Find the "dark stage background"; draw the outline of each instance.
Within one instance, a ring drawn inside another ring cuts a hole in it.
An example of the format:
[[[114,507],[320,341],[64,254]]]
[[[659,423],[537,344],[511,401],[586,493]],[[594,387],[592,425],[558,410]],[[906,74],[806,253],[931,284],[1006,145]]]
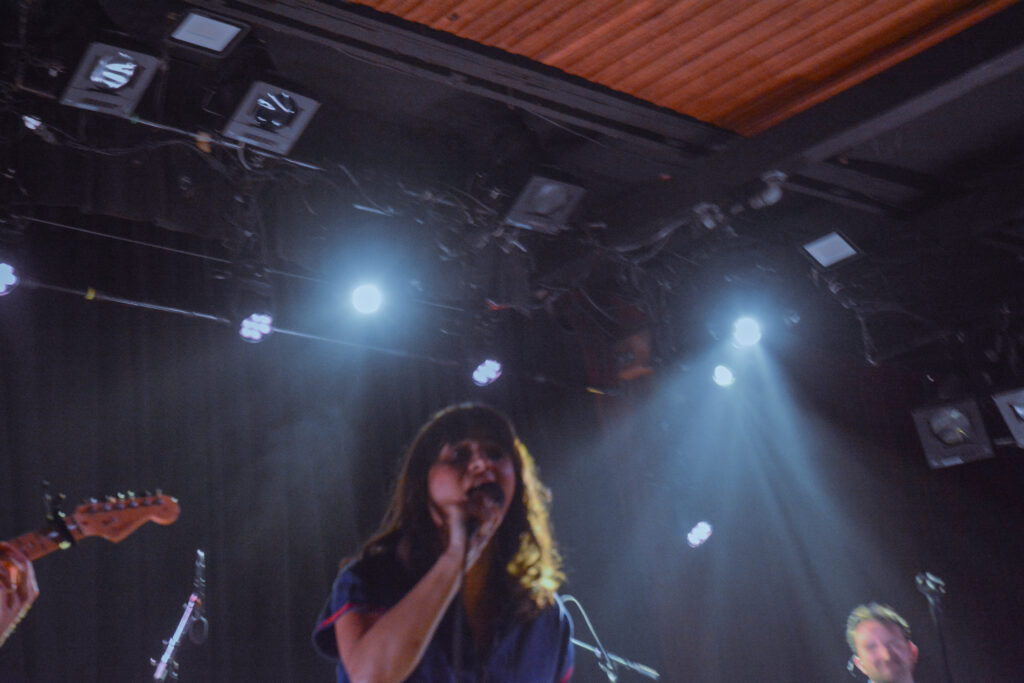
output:
[[[913,379],[894,370],[868,369],[861,360],[767,339],[746,381],[724,392],[706,381],[699,360],[663,371],[619,397],[600,397],[511,375],[490,388],[474,389],[461,371],[427,362],[279,335],[253,346],[209,321],[84,300],[68,294],[23,288],[0,300],[0,370],[2,377],[0,536],[8,538],[41,525],[40,481],[68,494],[68,509],[85,497],[158,487],[180,499],[182,517],[170,527],[148,524],[117,546],[95,538],[36,562],[42,596],[0,654],[1,681],[142,681],[152,676],[149,657],[159,657],[190,592],[195,548],[207,551],[209,639],[201,647],[186,643],[180,656],[182,681],[330,681],[333,667],[313,653],[308,636],[341,559],[376,527],[401,450],[428,414],[454,400],[485,399],[512,414],[554,494],[554,519],[567,564],[569,592],[582,600],[608,649],[661,670],[665,681],[848,681],[843,626],[849,608],[872,598],[889,603],[909,619],[922,652],[919,681],[943,681],[937,635],[913,575],[927,570],[947,580],[946,631],[952,667],[959,683],[1007,683],[1021,680],[1024,658],[1019,560],[1024,554],[1021,456],[1007,449],[995,459],[940,471],[928,471],[908,415],[918,397]],[[120,277],[103,254],[69,251],[53,272],[92,268],[109,273],[108,291],[131,281],[133,297],[158,299],[168,279],[184,284],[194,272],[155,272],[141,257],[125,260]],[[715,535],[698,550],[686,546],[685,533],[700,518],[713,523]],[[577,681],[603,680],[586,653],[578,651]],[[577,636],[589,639],[577,617]]]

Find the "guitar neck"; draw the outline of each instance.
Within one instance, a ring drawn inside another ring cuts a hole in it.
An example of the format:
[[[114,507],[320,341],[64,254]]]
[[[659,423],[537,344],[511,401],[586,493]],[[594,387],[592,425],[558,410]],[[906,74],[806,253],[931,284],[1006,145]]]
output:
[[[155,496],[136,497],[133,493],[127,497],[120,494],[103,501],[92,500],[77,507],[74,512],[56,521],[51,520],[47,527],[17,537],[7,542],[33,561],[89,536],[98,536],[116,544],[147,522],[152,521],[162,525],[172,524],[178,517],[180,509],[176,499],[158,492]],[[60,528],[61,520],[66,526],[66,534]]]
[[[62,535],[50,526],[31,532],[27,533],[7,541],[8,544],[16,548],[33,561],[60,549],[63,539]],[[80,540],[85,536],[72,515],[66,518],[68,530],[75,541]]]

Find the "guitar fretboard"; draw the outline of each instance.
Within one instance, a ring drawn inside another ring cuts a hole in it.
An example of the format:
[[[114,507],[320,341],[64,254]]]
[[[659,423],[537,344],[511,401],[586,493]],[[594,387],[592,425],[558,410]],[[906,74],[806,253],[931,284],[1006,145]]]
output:
[[[118,495],[102,501],[93,500],[77,507],[73,513],[63,518],[72,541],[76,542],[88,536],[99,536],[113,543],[118,543],[148,521],[163,525],[171,524],[179,517],[178,501],[172,497],[159,493],[154,496],[139,497]],[[52,521],[47,527],[15,537],[8,542],[33,561],[55,551],[69,546],[67,535],[60,532],[56,522]]]
[[[60,533],[51,527],[48,527],[24,534],[6,542],[15,547],[33,561],[60,549],[63,539]],[[67,518],[67,525],[72,537],[77,541],[85,536],[72,518]]]

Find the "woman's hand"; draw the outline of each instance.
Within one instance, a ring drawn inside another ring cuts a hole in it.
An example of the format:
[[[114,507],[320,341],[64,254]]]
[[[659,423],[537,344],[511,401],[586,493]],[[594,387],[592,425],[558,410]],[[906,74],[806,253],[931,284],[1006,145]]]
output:
[[[451,554],[467,571],[478,561],[504,519],[516,487],[514,465],[509,454],[491,441],[473,438],[467,438],[455,443],[445,443],[428,473],[428,484],[430,496],[430,511],[435,524],[440,531],[446,554]]]
[[[485,495],[478,493],[471,495],[466,505],[467,520],[465,524],[465,530],[468,535],[465,553],[465,570],[468,571],[480,557],[503,520],[505,511],[500,503]]]
[[[501,524],[504,512],[500,504],[485,496],[475,495],[462,502],[446,505],[440,508],[444,519],[444,528],[446,539],[446,552],[464,561],[464,570],[468,571],[477,561]]]

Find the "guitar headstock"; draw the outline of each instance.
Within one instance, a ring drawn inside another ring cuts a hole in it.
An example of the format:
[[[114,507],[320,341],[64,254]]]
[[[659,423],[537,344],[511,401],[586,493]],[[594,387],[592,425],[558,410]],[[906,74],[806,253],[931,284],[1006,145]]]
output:
[[[83,536],[100,536],[111,542],[118,543],[147,522],[152,521],[162,525],[172,524],[179,517],[180,509],[176,498],[163,494],[149,496],[119,495],[100,501],[90,501],[78,506],[72,516]]]

